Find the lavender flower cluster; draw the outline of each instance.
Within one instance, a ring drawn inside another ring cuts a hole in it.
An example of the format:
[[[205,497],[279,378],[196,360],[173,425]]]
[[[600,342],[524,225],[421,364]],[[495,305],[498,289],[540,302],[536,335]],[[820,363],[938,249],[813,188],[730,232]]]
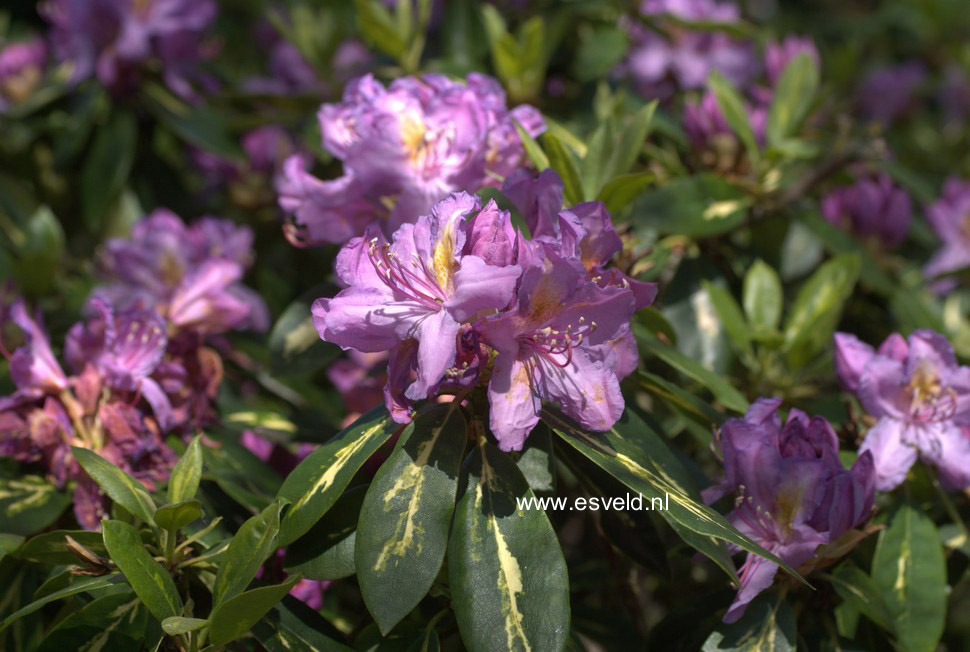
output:
[[[396,79],[387,89],[369,74],[348,83],[341,103],[323,105],[318,113],[324,148],[343,163],[344,176],[324,182],[306,171],[306,157],[292,155],[286,162],[278,187],[280,206],[290,219],[285,231],[290,241],[300,245],[343,244],[374,224],[386,235],[428,213],[434,204],[456,191],[475,192],[485,187],[495,187],[524,160],[525,153],[515,127],[518,122],[533,137],[544,130],[543,118],[535,109],[523,105],[508,111],[504,91],[495,79],[473,73],[461,84],[440,75],[430,74]]]
[[[487,383],[491,429],[503,450],[519,450],[539,419],[542,399],[554,402],[586,428],[607,431],[621,415],[624,405],[618,381],[636,368],[638,358],[629,323],[633,312],[653,301],[655,285],[636,281],[608,264],[623,246],[602,203],[588,202],[562,211],[562,183],[551,170],[534,179],[524,171],[505,180],[505,193],[517,203],[532,234],[531,241],[512,226],[509,212],[461,191],[446,197],[413,224],[403,224],[388,241],[376,227],[349,242],[337,256],[336,272],[348,287],[332,298],[318,299],[313,306],[314,322],[323,340],[366,353],[390,351],[384,401],[397,422],[410,421],[414,403],[447,392],[459,393]]]
[[[266,328],[268,311],[260,298],[239,281],[251,258],[252,231],[221,219],[205,218],[188,227],[170,211],[158,210],[136,225],[130,238],[109,240],[99,262],[103,282],[88,300],[89,318],[68,330],[62,355],[72,373],[67,373],[55,355],[39,315],[31,315],[22,300],[7,301],[0,325],[18,331],[22,345],[12,351],[0,340],[0,353],[8,358],[16,392],[0,399],[0,455],[42,467],[58,488],[76,480],[74,511],[81,525],[95,529],[105,515],[105,497],[74,461],[70,446],[90,448],[152,488],[165,481],[176,456],[165,442],[166,436],[194,433],[214,419],[213,402],[223,376],[220,336],[232,329]]]

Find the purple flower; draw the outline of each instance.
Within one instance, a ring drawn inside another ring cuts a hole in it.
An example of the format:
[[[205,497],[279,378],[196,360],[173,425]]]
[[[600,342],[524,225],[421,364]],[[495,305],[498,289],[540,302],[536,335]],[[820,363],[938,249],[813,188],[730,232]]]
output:
[[[536,110],[526,105],[507,111],[504,93],[496,80],[472,73],[462,85],[434,73],[419,78],[409,77],[396,80],[386,89],[369,74],[349,83],[341,103],[322,105],[319,116],[324,147],[344,164],[344,177],[324,182],[307,173],[304,160],[289,158],[277,186],[282,209],[292,220],[286,234],[295,242],[314,245],[326,242],[342,243],[359,234],[368,226],[376,223],[385,235],[429,212],[436,202],[459,190],[473,192],[488,186],[495,186],[524,160],[524,151],[514,125],[518,120],[532,136],[544,130],[544,122]]]
[[[860,113],[869,120],[886,124],[890,123],[910,107],[913,102],[916,91],[926,78],[926,73],[921,64],[912,61],[906,63],[878,68],[865,77],[859,87],[857,97]]]
[[[490,257],[491,252],[468,219],[475,212],[475,223],[485,214],[493,215],[500,231],[510,230],[508,214],[499,212],[492,201],[483,210],[478,199],[464,193],[457,193],[435,205],[430,215],[422,217],[414,224],[405,224],[395,233],[391,244],[372,232],[351,241],[338,255],[336,266],[338,275],[349,287],[331,299],[318,299],[313,306],[314,323],[324,340],[363,352],[391,351],[393,369],[395,350],[403,341],[414,340],[417,344],[413,352],[416,364],[416,377],[404,392],[404,399],[411,401],[427,398],[454,366],[458,337],[464,323],[469,323],[481,313],[505,308],[512,298],[521,269],[507,258]]]
[[[764,53],[764,62],[766,74],[772,86],[776,85],[788,64],[799,54],[808,54],[818,67],[821,62],[818,51],[811,37],[804,37],[789,35],[779,42],[770,42],[766,47]]]
[[[832,191],[822,199],[822,213],[826,220],[833,224],[844,228],[864,239],[876,239],[884,248],[894,248],[904,240],[908,231],[912,212],[911,201],[906,191],[894,184],[888,175],[883,173],[874,177],[860,180],[853,185]]]
[[[138,84],[143,71],[155,62],[160,63],[163,77],[172,90],[185,97],[193,96],[190,79],[198,76],[198,63],[202,56],[200,42],[217,14],[217,5],[210,0],[49,0],[43,7],[43,14],[52,25],[50,37],[56,54],[73,65],[73,77],[76,81],[96,76],[100,82],[117,94],[129,92]]]
[[[627,26],[633,42],[625,68],[633,76],[643,96],[668,98],[676,88],[694,89],[703,87],[712,71],[717,70],[738,86],[742,86],[756,75],[758,64],[751,44],[731,37],[723,33],[697,30],[663,21],[665,13],[685,22],[735,23],[741,18],[737,6],[732,3],[713,0],[644,0],[640,6],[640,14],[654,17],[654,22],[663,28],[663,34],[631,21]]]
[[[9,104],[17,104],[26,100],[40,83],[44,73],[47,57],[47,48],[43,40],[38,37],[24,42],[7,44],[0,52],[0,109],[4,108]]]
[[[95,295],[119,308],[137,307],[155,310],[177,329],[190,330],[206,334],[219,334],[229,330],[250,328],[264,329],[269,325],[266,306],[257,295],[239,282],[252,257],[252,231],[225,220],[207,217],[187,226],[173,213],[160,208],[134,226],[131,237],[109,240],[99,261],[102,275],[107,283],[96,290]]]
[[[515,309],[483,320],[479,327],[485,342],[497,351],[488,390],[491,429],[503,450],[519,450],[539,419],[542,400],[554,401],[568,415],[585,427],[597,431],[608,430],[622,414],[624,403],[616,373],[612,368],[590,355],[590,350],[605,345],[627,327],[634,310],[634,296],[629,290],[613,286],[603,288],[586,278],[585,270],[540,244],[534,252],[538,259],[524,271]]]
[[[34,318],[29,315],[23,302],[18,300],[10,307],[9,316],[22,332],[24,344],[11,355],[0,341],[0,350],[9,359],[10,376],[18,390],[11,396],[0,399],[0,410],[25,401],[34,400],[46,394],[55,394],[65,389],[68,385],[68,379],[52,352],[47,334],[44,328],[39,314]]]
[[[966,428],[970,423],[970,367],[959,366],[949,342],[941,334],[919,329],[906,339],[897,334],[892,335],[876,350],[849,334],[839,333],[835,335],[835,368],[843,386],[857,395],[864,409],[879,421],[868,431],[859,451],[871,451],[875,462],[877,488],[887,492],[902,483],[917,457],[937,467],[944,482],[950,486],[961,489],[970,486],[970,440]]]
[[[941,247],[924,268],[924,274],[931,278],[960,270],[970,265],[970,182],[952,176],[945,182],[941,197],[927,209],[927,217],[942,242]],[[936,283],[936,290],[947,291],[955,285],[955,279],[947,279]]]
[[[864,452],[849,471],[844,468],[838,457],[838,438],[826,420],[792,410],[784,427],[777,411],[782,401],[775,399],[760,399],[751,406],[743,419],[729,419],[721,428],[717,438],[723,453],[724,475],[719,482],[702,493],[708,503],[730,493],[736,493],[735,506],[727,518],[744,534],[796,569],[815,557],[818,546],[833,542],[866,520],[871,510],[874,494],[873,454]],[[742,616],[748,604],[762,591],[770,586],[778,569],[776,564],[750,553],[740,571],[739,592],[724,617],[724,622],[734,622]]]
[[[79,373],[67,377],[51,352],[47,337],[38,321],[29,318],[20,301],[12,306],[11,317],[23,330],[25,343],[11,355],[11,373],[19,388],[13,396],[0,398],[0,456],[43,466],[54,484],[63,488],[69,480],[77,481],[74,499],[75,514],[83,527],[95,529],[105,513],[105,498],[75,462],[70,446],[88,447],[145,483],[151,489],[166,479],[176,457],[161,439],[174,424],[171,403],[161,385],[151,374],[157,371],[167,346],[163,322],[155,313],[135,312],[115,313],[102,304],[94,303],[101,313],[88,324],[74,326],[67,339],[67,356]],[[8,356],[6,347],[0,347],[0,352]]]
[[[74,369],[81,371],[89,363],[99,372],[105,385],[121,391],[137,392],[151,405],[161,428],[167,432],[174,424],[171,402],[157,381],[150,376],[158,367],[166,351],[167,341],[165,322],[153,311],[131,310],[117,314],[104,302],[96,298],[90,303],[99,316],[87,324],[77,323],[68,333],[64,353]]]
[[[400,227],[390,244],[372,233],[353,240],[337,255],[337,276],[350,287],[331,299],[319,299],[313,306],[314,321],[323,339],[362,352],[389,352],[384,400],[396,421],[409,422],[412,403],[449,388],[470,391],[488,381],[492,430],[504,450],[518,450],[538,420],[542,399],[555,401],[563,411],[589,429],[609,429],[624,410],[617,379],[633,371],[639,359],[629,325],[632,312],[653,300],[655,285],[639,282],[606,265],[622,245],[602,204],[591,202],[550,214],[525,211],[532,231],[545,234],[529,241],[511,227],[510,216],[490,201],[485,207],[468,194],[456,193],[436,204],[430,215]],[[537,180],[511,178],[520,198],[558,194],[561,209],[561,181],[546,174]]]

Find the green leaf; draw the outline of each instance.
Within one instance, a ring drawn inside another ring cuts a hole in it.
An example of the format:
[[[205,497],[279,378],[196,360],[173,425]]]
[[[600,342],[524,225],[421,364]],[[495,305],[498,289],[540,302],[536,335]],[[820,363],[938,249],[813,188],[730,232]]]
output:
[[[719,375],[706,368],[696,360],[682,353],[676,349],[662,342],[654,335],[638,324],[634,324],[634,331],[637,342],[643,352],[654,355],[678,371],[698,382],[710,390],[718,400],[730,409],[740,413],[746,412],[748,405],[747,399]]]
[[[625,174],[634,166],[650,131],[658,102],[654,99],[630,117],[622,129],[618,130],[618,140],[612,147],[604,175],[604,179],[614,180],[616,176]]]
[[[89,230],[94,233],[100,233],[112,203],[117,199],[124,187],[134,160],[137,137],[137,123],[133,113],[123,110],[115,110],[111,115],[107,123],[98,128],[91,149],[85,161],[80,174],[82,212]]]
[[[718,625],[703,645],[702,652],[794,652],[797,648],[797,634],[794,616],[787,602],[769,594],[760,596],[750,603],[741,618],[735,623]]]
[[[243,159],[243,154],[238,143],[230,137],[226,127],[231,121],[208,106],[204,105],[190,105],[175,96],[165,87],[156,83],[147,83],[142,86],[142,98],[144,106],[153,114],[158,121],[186,143],[229,159],[238,161]]]
[[[686,471],[659,435],[628,408],[610,431],[605,433],[586,433],[559,414],[544,409],[542,418],[566,442],[632,490],[643,494],[645,502],[655,500],[662,501],[664,509],[657,511],[673,526],[679,526],[705,538],[724,541],[776,563],[794,576],[801,579],[795,570],[742,534],[718,512],[703,504]]]
[[[709,402],[705,401],[677,385],[657,375],[644,371],[640,371],[639,376],[642,388],[656,396],[670,405],[677,411],[683,413],[708,428],[719,425],[725,418],[711,406]]]
[[[98,577],[87,577],[74,580],[72,584],[66,588],[47,594],[9,615],[0,622],[0,632],[2,632],[13,623],[23,617],[37,611],[47,604],[79,593],[115,586],[121,581],[121,575],[114,574]]]
[[[900,648],[908,652],[930,652],[935,649],[944,630],[946,615],[947,589],[946,567],[943,548],[934,523],[923,511],[908,504],[902,504],[892,516],[888,528],[880,533],[872,563],[872,579],[890,613]]]
[[[472,651],[536,649],[562,650],[569,631],[569,587],[566,567],[556,534],[542,509],[519,509],[516,501],[533,499],[534,495],[512,459],[482,439],[469,459],[467,483],[457,505],[448,551],[448,567],[452,602],[463,643]]]
[[[606,77],[626,54],[629,43],[629,38],[625,30],[613,25],[606,25],[580,31],[579,45],[573,65],[573,72],[577,79],[584,82],[591,81]]]
[[[703,285],[722,324],[737,352],[742,355],[753,356],[750,335],[750,328],[736,301],[729,291],[722,287],[703,279]]]
[[[401,59],[405,53],[408,45],[406,32],[403,34],[388,10],[380,0],[354,0],[354,5],[356,12],[358,29],[365,40],[376,48],[395,59]]]
[[[862,263],[860,269],[859,280],[866,287],[885,296],[891,296],[897,289],[897,284],[882,268],[880,264],[867,249],[863,246],[850,234],[823,219],[821,215],[816,212],[805,212],[798,215],[798,223],[806,228],[821,242],[825,249],[832,255],[847,254],[857,254],[861,259]]]
[[[797,131],[812,105],[819,82],[819,73],[817,65],[810,55],[801,52],[790,61],[784,70],[777,84],[769,111],[766,129],[767,142],[772,145],[779,144]]]
[[[517,459],[517,465],[533,491],[551,492],[555,490],[555,464],[551,432],[545,424],[540,423],[533,429]]]
[[[794,366],[806,363],[810,358],[826,349],[830,344],[845,303],[851,294],[859,274],[860,258],[853,254],[845,254],[827,261],[803,284],[788,313],[784,328],[785,348]]]
[[[755,261],[747,271],[743,280],[742,301],[748,322],[754,330],[765,332],[772,331],[777,328],[780,320],[783,306],[783,293],[780,278],[774,269],[759,259]]]
[[[584,200],[582,185],[577,161],[572,153],[562,142],[559,138],[550,132],[546,132],[541,137],[543,149],[548,157],[550,167],[557,172],[563,181],[565,206],[572,206]]]
[[[713,71],[708,81],[723,115],[728,124],[744,145],[752,162],[756,163],[760,157],[758,145],[748,115],[748,108],[739,93],[727,79],[718,71]]]
[[[291,573],[298,573],[306,578],[316,580],[336,580],[356,574],[355,550],[358,520],[367,487],[359,486],[347,490],[339,497],[329,512],[314,525],[309,531],[286,548],[285,569]]]
[[[596,199],[604,203],[611,215],[617,214],[631,203],[651,184],[655,181],[655,177],[651,172],[625,173],[615,177],[603,186]]]
[[[23,543],[26,538],[22,535],[4,533],[0,533],[0,561],[9,554],[17,550]]]
[[[200,441],[201,437],[197,436],[191,441],[186,450],[173,469],[169,482],[167,493],[167,499],[170,504],[180,503],[194,498],[198,489],[203,469],[203,459],[202,446]]]
[[[200,501],[192,499],[173,504],[167,504],[162,506],[157,509],[154,515],[155,523],[160,527],[167,530],[178,530],[201,517],[202,513],[202,507]]]
[[[681,234],[696,238],[712,237],[731,231],[743,223],[752,202],[740,189],[714,174],[705,173],[699,175],[674,179],[660,188],[640,195],[634,206],[631,222],[636,228],[654,228],[665,234]]]
[[[292,596],[286,596],[252,628],[253,635],[268,652],[291,652],[295,650],[310,652],[353,652],[351,648],[338,641],[343,639],[343,635],[317,612]]]
[[[218,646],[223,645],[244,635],[292,589],[302,578],[298,575],[293,575],[281,584],[258,588],[239,594],[215,607],[210,616],[209,639],[212,645]]]
[[[830,582],[843,601],[884,629],[893,633],[893,618],[872,579],[863,571],[850,561],[846,561],[839,565],[833,574],[826,577]]]
[[[446,552],[449,526],[455,506],[459,472],[467,438],[467,427],[458,402],[430,406],[418,413],[412,426],[405,431],[403,445],[399,445],[375,475],[363,503],[356,537],[355,560],[361,592],[368,609],[385,635],[420,602],[427,593],[438,574]]]
[[[340,351],[338,346],[322,341],[312,321],[311,308],[313,300],[320,296],[329,296],[336,292],[336,288],[318,285],[287,306],[274,325],[269,335],[269,346],[274,369],[288,374],[317,371],[336,358]]]
[[[546,154],[540,146],[521,124],[515,121],[515,127],[519,135],[526,153],[536,169],[540,172],[550,167],[550,161]]]
[[[281,507],[278,502],[274,502],[259,514],[247,520],[240,528],[230,542],[221,562],[212,590],[213,604],[217,606],[243,592],[253,579],[263,563],[276,548],[277,536],[279,532]]]
[[[55,521],[72,502],[70,494],[59,490],[46,478],[35,475],[25,475],[20,477],[0,478],[0,527],[5,533],[26,536],[43,529]]]
[[[36,562],[52,566],[78,563],[78,559],[68,551],[65,537],[69,536],[89,550],[98,555],[103,557],[107,555],[101,534],[97,532],[82,530],[56,530],[40,534],[29,539],[13,552],[13,556],[19,559]]]
[[[131,592],[126,591],[96,598],[58,623],[45,637],[37,652],[62,652],[67,649],[82,652],[102,650],[139,650],[145,640],[150,618],[148,611]]]
[[[368,412],[326,444],[320,447],[306,458],[289,474],[279,492],[279,496],[292,503],[285,516],[280,532],[280,545],[288,545],[308,531],[330,508],[349,483],[353,476],[365,461],[398,430],[399,426],[392,421],[385,408],[381,406]]]
[[[170,617],[163,620],[161,624],[163,631],[170,636],[176,636],[199,630],[208,625],[208,620],[204,619],[183,617]]]
[[[76,459],[85,471],[113,501],[147,524],[154,524],[153,516],[156,507],[144,486],[121,469],[116,467],[95,452],[85,448],[71,447]]]
[[[152,556],[145,548],[136,529],[124,522],[106,519],[102,524],[104,542],[111,559],[125,576],[132,588],[151,613],[159,620],[180,615],[183,605],[171,575]]]
[[[18,248],[13,267],[18,286],[27,296],[40,296],[51,292],[58,271],[61,267],[65,245],[65,236],[61,223],[47,205],[38,207],[28,219],[24,229],[23,241]]]

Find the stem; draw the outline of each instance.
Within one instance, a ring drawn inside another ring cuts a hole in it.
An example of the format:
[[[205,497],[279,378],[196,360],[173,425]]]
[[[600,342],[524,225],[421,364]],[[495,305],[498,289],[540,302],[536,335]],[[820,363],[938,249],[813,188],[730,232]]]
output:
[[[220,516],[213,519],[211,523],[203,529],[189,537],[175,548],[175,552],[176,552],[195,542],[208,534],[221,522],[222,517]]]
[[[165,551],[164,555],[168,564],[174,564],[175,554],[175,545],[177,530],[176,528],[171,528],[166,530],[165,545]]]

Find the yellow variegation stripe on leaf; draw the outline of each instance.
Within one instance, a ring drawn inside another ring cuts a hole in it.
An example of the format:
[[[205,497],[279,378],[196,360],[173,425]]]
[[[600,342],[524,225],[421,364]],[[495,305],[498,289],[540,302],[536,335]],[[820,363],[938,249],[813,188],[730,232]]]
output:
[[[387,633],[426,595],[439,571],[446,551],[449,525],[454,508],[462,455],[467,441],[466,426],[459,402],[429,405],[420,412],[403,440],[375,476],[362,505],[355,545],[355,563],[364,600],[382,631]]]
[[[513,459],[482,439],[469,464],[468,485],[457,506],[449,548],[448,564],[453,604],[464,643],[472,650],[558,650],[564,645],[569,628],[568,578],[558,541],[546,514],[538,509],[518,509],[517,501],[535,497]]]
[[[700,535],[731,543],[777,564],[798,579],[805,581],[793,568],[742,534],[722,515],[700,501],[696,489],[688,486],[688,474],[660,437],[631,410],[627,409],[611,431],[604,433],[587,433],[560,415],[549,410],[544,411],[543,418],[565,441],[632,490],[642,493],[646,497],[670,497],[669,508],[659,512],[665,519]]]
[[[279,545],[287,545],[309,530],[334,503],[363,463],[398,430],[399,426],[392,421],[385,408],[381,406],[370,411],[302,461],[286,479],[279,491],[279,497],[291,503],[280,529]]]

